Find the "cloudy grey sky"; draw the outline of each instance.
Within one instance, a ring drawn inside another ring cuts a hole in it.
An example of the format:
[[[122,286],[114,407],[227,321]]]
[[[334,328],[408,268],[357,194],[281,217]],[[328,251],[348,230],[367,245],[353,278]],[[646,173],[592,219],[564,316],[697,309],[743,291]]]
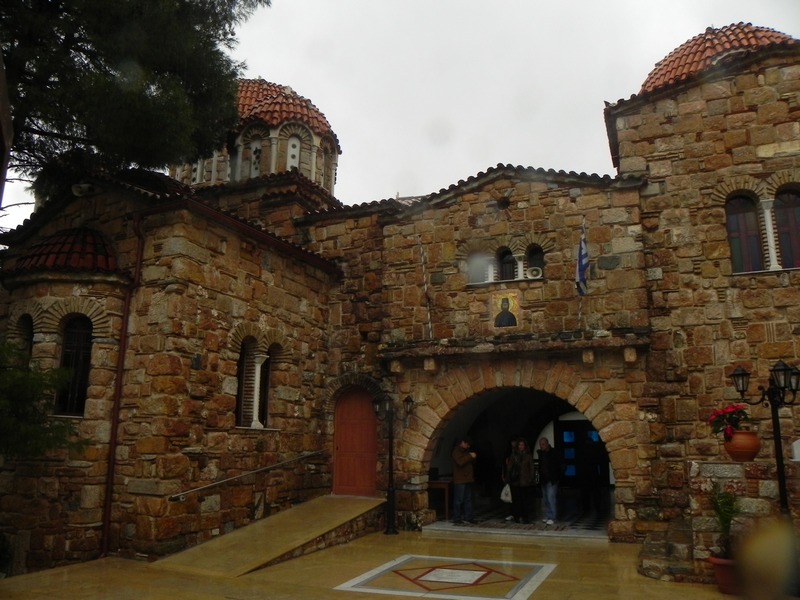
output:
[[[271,8],[261,9],[241,28],[235,58],[247,62],[246,76],[291,86],[297,93],[311,100],[327,117],[342,146],[335,196],[347,204],[435,192],[501,163],[549,169],[613,175],[603,116],[604,103],[635,95],[652,68],[671,51],[709,26],[720,27],[741,21],[770,27],[800,38],[800,0],[550,0],[273,0]],[[24,198],[18,186],[9,186],[5,206]],[[0,226],[10,226],[19,216],[0,217]],[[15,212],[26,217],[31,208]]]

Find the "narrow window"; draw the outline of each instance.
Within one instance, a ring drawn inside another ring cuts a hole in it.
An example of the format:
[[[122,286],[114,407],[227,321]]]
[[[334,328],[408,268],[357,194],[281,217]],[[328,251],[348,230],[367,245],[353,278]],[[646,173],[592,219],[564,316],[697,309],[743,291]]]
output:
[[[516,279],[517,262],[511,251],[507,248],[502,248],[497,252],[498,280],[512,280]]]
[[[733,272],[737,273],[763,270],[764,266],[762,250],[758,224],[757,208],[755,204],[750,198],[743,196],[737,196],[730,199],[726,205],[727,228],[730,247]]]
[[[299,168],[301,148],[301,141],[299,137],[295,136],[291,136],[288,140],[287,147],[287,170],[291,170],[293,168]]]
[[[268,423],[268,404],[270,383],[271,365],[271,358],[268,356],[261,365],[260,370],[261,371],[259,395],[259,415],[261,424],[266,427]]]
[[[260,171],[262,152],[262,142],[261,138],[255,138],[250,143],[250,178],[255,178],[260,175]]]
[[[786,268],[800,268],[800,194],[795,191],[787,191],[778,194],[774,204],[774,214],[777,230],[781,267]]]
[[[86,316],[74,316],[65,322],[63,330],[63,341],[61,367],[68,370],[71,374],[68,385],[65,389],[60,391],[56,396],[55,413],[59,415],[83,416],[88,388],[92,343],[92,323]]]
[[[235,417],[235,426],[259,428],[266,426],[268,418],[268,400],[270,384],[271,364],[269,355],[259,354],[257,340],[251,336],[243,339],[238,364],[238,384]]]
[[[250,427],[253,422],[253,400],[256,388],[256,375],[255,352],[257,345],[256,338],[248,337],[242,341],[238,364],[237,376],[238,380],[237,397],[235,416],[235,425],[241,427]]]
[[[544,253],[541,247],[534,244],[527,249],[526,256],[526,268],[525,277],[528,279],[539,279],[543,278],[544,260]]]
[[[26,313],[19,319],[18,324],[20,335],[20,349],[25,357],[29,362],[32,357],[33,343],[33,324],[32,317]]]

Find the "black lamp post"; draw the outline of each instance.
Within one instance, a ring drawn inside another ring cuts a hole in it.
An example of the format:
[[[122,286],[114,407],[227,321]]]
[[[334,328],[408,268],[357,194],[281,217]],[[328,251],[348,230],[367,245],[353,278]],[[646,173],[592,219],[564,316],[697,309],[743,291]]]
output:
[[[783,361],[779,360],[772,368],[768,387],[758,386],[762,396],[753,400],[749,400],[745,398],[751,374],[739,366],[730,374],[735,388],[740,394],[743,401],[751,405],[762,403],[770,406],[773,426],[773,435],[779,490],[781,514],[790,515],[786,485],[780,423],[778,411],[781,407],[793,405],[800,387],[800,369],[786,365]],[[791,398],[786,397],[790,391]]]
[[[379,419],[384,418],[387,423],[388,437],[388,477],[386,511],[386,527],[384,533],[388,535],[398,535],[396,524],[396,493],[394,483],[394,431],[395,417],[394,400],[386,393],[382,398],[373,398],[373,407]],[[408,426],[408,420],[413,408],[414,400],[408,395],[403,402],[405,412],[403,425]]]

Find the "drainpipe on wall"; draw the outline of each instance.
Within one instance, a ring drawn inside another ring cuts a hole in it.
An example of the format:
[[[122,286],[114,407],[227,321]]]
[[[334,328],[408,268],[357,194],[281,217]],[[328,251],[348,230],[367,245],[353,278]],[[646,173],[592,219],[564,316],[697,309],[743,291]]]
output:
[[[101,557],[108,555],[110,541],[110,529],[112,502],[116,463],[116,453],[118,445],[118,435],[125,360],[128,344],[128,326],[134,290],[139,286],[141,279],[141,269],[143,260],[144,238],[141,228],[141,215],[136,214],[133,218],[133,230],[137,238],[136,260],[134,269],[133,280],[126,291],[123,304],[119,342],[119,350],[117,359],[112,408],[111,428],[109,444],[108,465],[107,470],[101,534]]]

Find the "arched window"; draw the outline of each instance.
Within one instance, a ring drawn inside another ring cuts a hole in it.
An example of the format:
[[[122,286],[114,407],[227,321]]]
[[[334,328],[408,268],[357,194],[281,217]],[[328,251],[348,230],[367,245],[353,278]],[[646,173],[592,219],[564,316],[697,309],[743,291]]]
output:
[[[745,196],[733,196],[726,204],[726,212],[728,239],[730,247],[733,272],[738,273],[764,270],[764,264],[759,229],[757,208],[753,200]]]
[[[262,138],[256,138],[250,141],[249,150],[250,148],[250,178],[255,178],[259,176],[261,172],[262,144]]]
[[[778,239],[781,267],[786,268],[800,268],[800,194],[796,191],[785,191],[777,194],[773,207]]]
[[[502,281],[507,280],[512,280],[516,279],[517,263],[516,259],[512,253],[508,248],[500,248],[497,253],[498,279]]]
[[[32,356],[33,344],[33,321],[31,316],[27,314],[21,316],[18,322],[18,329],[20,333],[19,342],[19,346],[25,357],[26,357],[29,362]]]
[[[467,263],[468,273],[468,283],[484,283],[490,280],[490,274],[492,271],[492,259],[486,252],[475,252],[469,255]]]
[[[268,418],[268,398],[269,394],[271,361],[269,355],[258,354],[257,340],[251,335],[242,341],[238,364],[237,379],[238,377],[237,398],[235,414],[235,426],[260,428],[266,426]]]
[[[300,163],[301,145],[301,139],[297,136],[294,135],[289,138],[287,144],[287,170],[291,170],[293,168],[299,168]]]
[[[536,279],[543,278],[544,262],[544,250],[539,246],[535,244],[530,246],[529,246],[526,252],[526,269],[525,276],[529,279]]]
[[[56,394],[55,415],[83,416],[87,394],[91,361],[92,337],[92,321],[84,315],[78,315],[70,318],[64,323],[63,332],[62,354],[60,366],[71,373],[68,386]]]

